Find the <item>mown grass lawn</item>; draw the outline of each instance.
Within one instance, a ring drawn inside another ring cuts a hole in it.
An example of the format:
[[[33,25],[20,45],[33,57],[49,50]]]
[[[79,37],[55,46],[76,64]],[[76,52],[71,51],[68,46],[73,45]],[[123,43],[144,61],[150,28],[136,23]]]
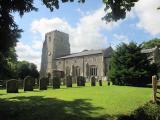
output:
[[[45,91],[39,91],[38,89],[34,89],[34,92],[24,92],[21,89],[18,94],[12,93],[7,94],[5,90],[0,90],[0,117],[4,119],[1,120],[7,119],[12,120],[12,119],[17,120],[78,120],[84,120],[88,119],[92,120],[99,119],[109,119],[109,116],[124,115],[130,114],[132,111],[148,102],[151,98],[152,89],[150,88],[131,87],[125,86],[109,86],[105,85],[101,87],[99,86],[91,87],[89,83],[84,87],[77,87],[74,84],[73,88],[67,88],[63,86],[59,89],[54,89],[50,88]]]

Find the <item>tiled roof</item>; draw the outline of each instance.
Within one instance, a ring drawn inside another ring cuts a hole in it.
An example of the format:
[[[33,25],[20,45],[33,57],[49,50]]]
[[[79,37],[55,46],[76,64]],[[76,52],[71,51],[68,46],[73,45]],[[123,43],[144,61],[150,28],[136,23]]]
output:
[[[107,57],[110,53],[112,49],[111,47],[105,49],[91,50],[85,50],[81,52],[75,53],[65,56],[58,58],[56,59],[61,59],[70,58],[84,56],[92,55],[99,54],[103,54],[104,52],[104,56]]]

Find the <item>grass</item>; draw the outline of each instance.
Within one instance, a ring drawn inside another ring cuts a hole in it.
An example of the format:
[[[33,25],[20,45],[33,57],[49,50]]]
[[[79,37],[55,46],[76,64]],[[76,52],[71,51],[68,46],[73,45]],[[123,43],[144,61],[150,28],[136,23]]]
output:
[[[77,87],[74,84],[73,88],[67,88],[64,86],[61,87],[61,89],[54,89],[50,88],[45,91],[39,91],[38,89],[34,89],[34,92],[23,92],[23,90],[20,90],[19,93],[11,93],[7,94],[5,90],[0,90],[0,115],[3,120],[7,119],[11,120],[11,118],[15,120],[72,120],[84,120],[88,119],[92,120],[99,119],[108,119],[113,116],[122,115],[129,115],[130,113],[150,100],[151,98],[152,89],[150,88],[131,87],[125,86],[107,86],[105,85],[101,87],[99,86],[91,87],[89,83],[84,87]]]

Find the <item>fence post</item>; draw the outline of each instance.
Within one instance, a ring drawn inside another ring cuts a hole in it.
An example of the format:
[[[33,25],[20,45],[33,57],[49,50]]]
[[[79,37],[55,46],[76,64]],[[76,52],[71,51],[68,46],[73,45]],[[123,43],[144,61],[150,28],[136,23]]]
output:
[[[157,95],[156,97],[157,89],[157,78],[155,74],[153,77],[152,75],[152,85],[153,95],[153,99],[152,97],[153,102],[156,102],[157,100]]]

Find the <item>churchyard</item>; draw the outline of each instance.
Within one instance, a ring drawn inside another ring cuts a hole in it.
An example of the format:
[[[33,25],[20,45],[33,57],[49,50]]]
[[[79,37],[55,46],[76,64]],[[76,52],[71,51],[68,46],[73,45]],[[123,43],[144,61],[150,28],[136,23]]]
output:
[[[108,86],[106,82],[103,81],[103,85],[100,87],[98,82],[94,83],[87,82],[84,86],[78,86],[79,84],[73,84],[61,85],[59,90],[56,86],[48,86],[48,88],[42,87],[40,89],[36,87],[31,90],[32,88],[19,89],[17,93],[7,93],[5,89],[0,90],[0,108],[1,118],[6,119],[13,118],[11,119],[22,120],[20,119],[27,120],[45,120],[43,119],[52,120],[79,120],[94,119],[92,120],[99,119],[105,120],[108,119],[113,118],[120,115],[128,115],[132,113],[136,109],[151,100],[152,94],[152,88],[138,87],[120,86],[116,86],[112,85]]]

